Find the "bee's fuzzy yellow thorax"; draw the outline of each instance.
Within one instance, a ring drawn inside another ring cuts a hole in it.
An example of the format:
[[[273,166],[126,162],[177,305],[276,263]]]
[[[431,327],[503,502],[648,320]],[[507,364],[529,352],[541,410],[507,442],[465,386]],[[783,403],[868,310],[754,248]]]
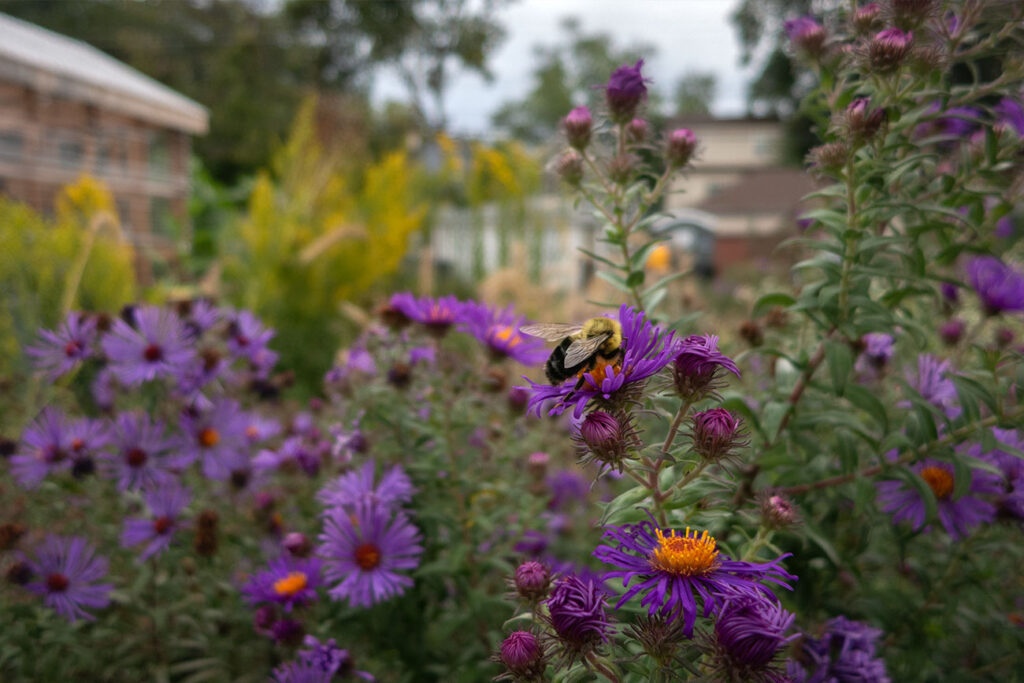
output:
[[[600,349],[603,353],[608,354],[618,350],[622,344],[622,328],[620,322],[614,319],[603,317],[596,317],[588,320],[583,324],[580,336],[584,338],[610,333],[612,335],[601,345]]]

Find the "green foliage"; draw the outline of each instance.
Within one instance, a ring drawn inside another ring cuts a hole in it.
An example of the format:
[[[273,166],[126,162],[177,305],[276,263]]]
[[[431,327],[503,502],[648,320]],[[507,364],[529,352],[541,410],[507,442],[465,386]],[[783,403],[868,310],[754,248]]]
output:
[[[23,381],[30,371],[24,348],[35,341],[39,328],[54,328],[71,308],[96,312],[115,312],[135,297],[134,252],[123,240],[112,197],[102,184],[86,176],[58,196],[55,219],[47,220],[25,205],[0,197],[0,311],[0,376],[10,383],[4,390],[18,395],[27,389]],[[14,415],[21,417],[16,400],[9,405],[5,407],[15,408]]]
[[[313,115],[315,104],[309,100],[298,115],[289,140],[276,157],[273,172],[260,174],[254,186],[245,218],[223,236],[223,294],[235,304],[253,309],[277,329],[278,333],[274,346],[282,355],[282,365],[296,372],[302,382],[316,383],[328,368],[341,336],[340,304],[363,296],[374,283],[397,268],[406,249],[408,237],[421,226],[425,210],[413,192],[417,170],[404,153],[394,152],[366,169],[361,177],[350,178],[340,150],[323,149],[315,134]]]

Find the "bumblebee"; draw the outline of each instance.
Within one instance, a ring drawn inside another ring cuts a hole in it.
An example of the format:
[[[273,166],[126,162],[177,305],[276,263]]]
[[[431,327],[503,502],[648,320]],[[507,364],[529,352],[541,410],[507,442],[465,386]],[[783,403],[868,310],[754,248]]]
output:
[[[542,323],[522,326],[520,332],[549,341],[560,341],[559,345],[553,350],[545,365],[545,373],[551,385],[557,385],[572,377],[578,377],[577,389],[582,385],[584,372],[603,371],[604,366],[614,366],[620,363],[623,352],[621,324],[616,320],[604,317],[594,317],[581,324]]]

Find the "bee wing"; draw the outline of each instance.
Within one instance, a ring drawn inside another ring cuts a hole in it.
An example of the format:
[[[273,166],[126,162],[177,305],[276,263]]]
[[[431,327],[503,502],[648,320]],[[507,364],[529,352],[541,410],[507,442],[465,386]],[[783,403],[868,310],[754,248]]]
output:
[[[600,346],[611,336],[610,333],[595,336],[591,336],[573,341],[566,351],[563,363],[564,368],[570,368],[582,362],[595,353]]]
[[[561,341],[566,338],[581,331],[583,325],[573,324],[547,323],[538,323],[520,327],[520,332],[549,341]]]

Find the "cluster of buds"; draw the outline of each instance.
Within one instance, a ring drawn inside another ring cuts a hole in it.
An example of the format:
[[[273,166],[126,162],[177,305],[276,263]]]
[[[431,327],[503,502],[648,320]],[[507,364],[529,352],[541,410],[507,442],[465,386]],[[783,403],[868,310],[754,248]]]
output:
[[[886,73],[894,71],[902,65],[910,52],[913,45],[913,34],[894,27],[879,31],[868,43],[867,52],[868,61],[871,68],[878,73]]]
[[[856,33],[861,34],[866,34],[881,28],[881,8],[877,2],[871,2],[857,8],[851,17],[851,22]]]
[[[784,22],[784,30],[794,49],[798,52],[814,59],[819,58],[824,52],[827,35],[825,28],[812,17],[806,16]]]

